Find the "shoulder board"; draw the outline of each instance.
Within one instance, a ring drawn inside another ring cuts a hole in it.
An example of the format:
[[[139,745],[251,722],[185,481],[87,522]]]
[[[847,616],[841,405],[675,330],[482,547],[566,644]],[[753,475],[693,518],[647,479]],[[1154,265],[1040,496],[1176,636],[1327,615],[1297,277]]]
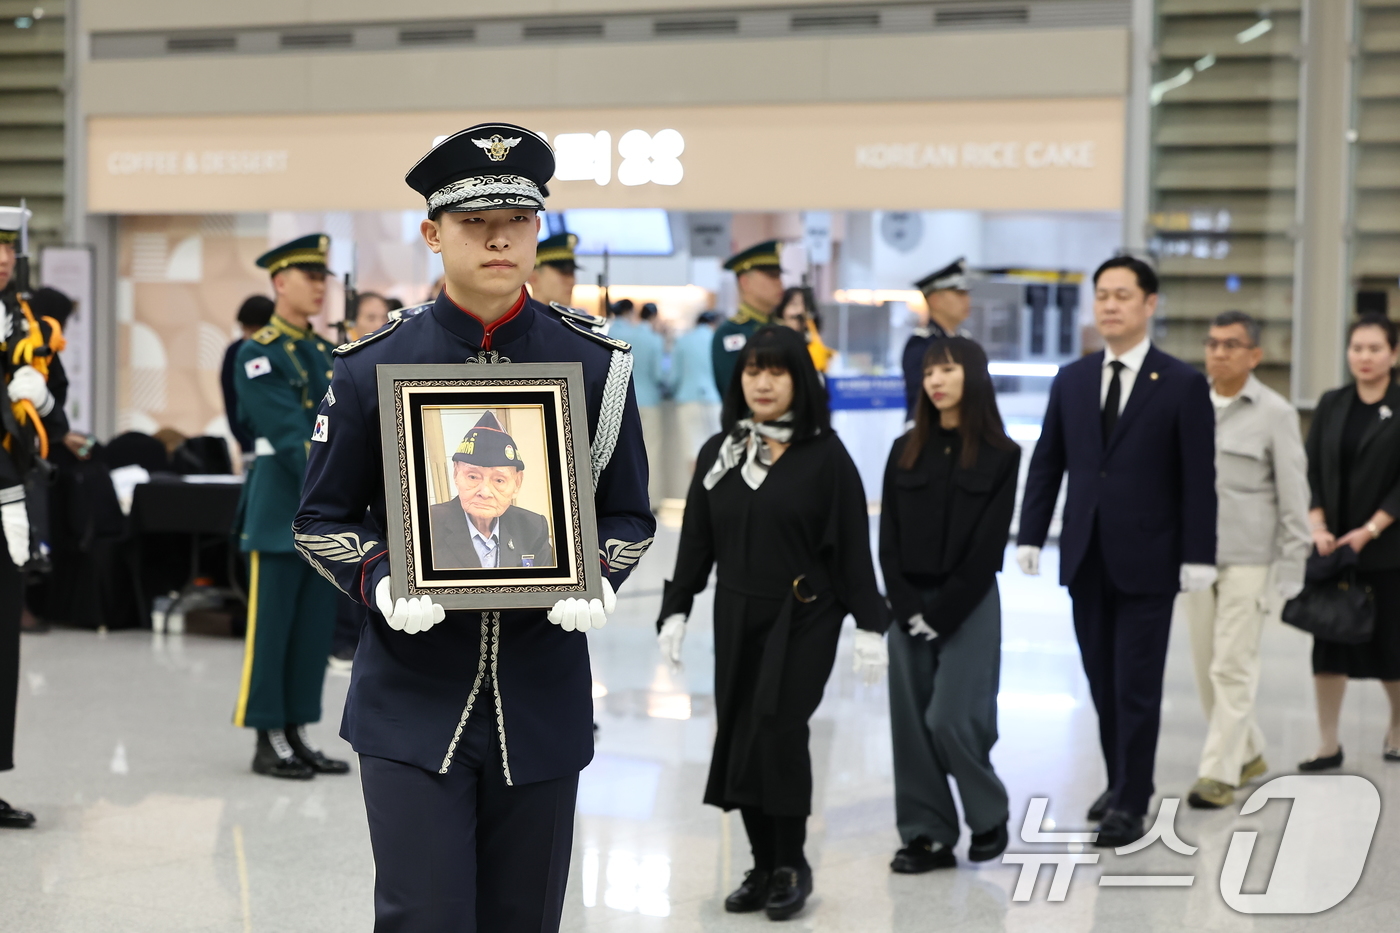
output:
[[[416,316],[426,312],[433,306],[433,301],[415,306],[399,309],[389,312],[388,319],[392,321],[404,319]]]
[[[381,339],[391,333],[404,322],[405,317],[391,318],[387,324],[379,329],[352,342],[337,347],[332,351],[335,356],[343,356],[353,352],[362,347]]]
[[[258,344],[269,345],[273,343],[279,338],[280,334],[276,328],[268,324],[253,334],[250,339]]]
[[[574,320],[591,327],[601,327],[606,323],[605,319],[600,318],[581,309],[565,306],[556,302],[550,302],[548,306],[559,315],[567,319]]]
[[[631,352],[631,345],[626,342],[615,339],[592,328],[576,321],[571,317],[562,317],[562,322],[573,331],[585,337],[610,348],[627,352]]]

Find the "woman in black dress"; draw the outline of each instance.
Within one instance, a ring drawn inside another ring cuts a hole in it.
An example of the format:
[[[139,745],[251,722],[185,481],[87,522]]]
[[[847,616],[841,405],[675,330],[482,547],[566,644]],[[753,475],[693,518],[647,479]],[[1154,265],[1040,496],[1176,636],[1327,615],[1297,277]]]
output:
[[[1316,771],[1342,766],[1343,754],[1338,737],[1340,713],[1348,679],[1379,679],[1390,700],[1390,726],[1383,745],[1384,758],[1400,762],[1400,532],[1389,530],[1400,512],[1400,391],[1392,377],[1397,358],[1397,327],[1381,314],[1364,314],[1351,325],[1346,358],[1355,383],[1327,393],[1319,400],[1306,443],[1312,499],[1310,517],[1315,548],[1323,557],[1347,546],[1359,554],[1358,578],[1372,589],[1375,608],[1375,630],[1369,643],[1351,645],[1315,640],[1312,658],[1321,742],[1316,756],[1298,765],[1301,771]]]
[[[808,720],[819,704],[834,663],[841,624],[847,613],[856,616],[856,671],[873,683],[887,664],[883,634],[889,617],[876,583],[871,556],[867,501],[856,466],[830,426],[826,397],[801,335],[772,324],[756,332],[739,355],[722,411],[723,431],[703,445],[687,500],[675,573],[667,585],[658,624],[662,653],[679,664],[681,639],[694,596],[706,588],[712,565],[718,564],[714,625],[717,733],[704,801],[727,810],[740,809],[754,856],[754,868],[724,905],[731,913],[765,909],[771,919],[785,919],[799,912],[812,889],[812,872],[802,853],[812,788]]]
[[[972,339],[953,337],[932,341],[924,354],[922,390],[915,407],[914,427],[894,443],[886,468],[880,528],[880,560],[896,623],[890,630],[890,693],[897,825],[904,845],[890,865],[894,872],[911,874],[957,865],[952,851],[960,836],[959,817],[948,780],[954,778],[972,836],[968,858],[979,863],[999,856],[1007,846],[1008,797],[989,760],[997,736],[997,701],[1001,646],[1001,614],[996,574],[1001,569],[1015,503],[1020,447],[1005,434],[984,352]]]

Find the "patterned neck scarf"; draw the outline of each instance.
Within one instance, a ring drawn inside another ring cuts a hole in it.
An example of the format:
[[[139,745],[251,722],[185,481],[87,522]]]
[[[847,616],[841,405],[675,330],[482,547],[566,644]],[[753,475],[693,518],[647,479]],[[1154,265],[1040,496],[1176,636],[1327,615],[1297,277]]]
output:
[[[770,449],[763,439],[768,438],[782,444],[791,444],[794,416],[790,410],[772,422],[755,423],[750,417],[739,421],[722,444],[715,461],[702,480],[705,488],[710,491],[735,465],[740,465],[740,474],[750,488],[757,490],[766,478],[773,462]]]

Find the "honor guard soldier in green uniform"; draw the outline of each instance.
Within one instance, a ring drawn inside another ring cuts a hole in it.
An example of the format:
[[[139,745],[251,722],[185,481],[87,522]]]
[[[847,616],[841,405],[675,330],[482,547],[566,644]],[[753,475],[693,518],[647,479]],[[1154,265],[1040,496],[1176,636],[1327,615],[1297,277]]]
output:
[[[571,306],[578,267],[575,252],[579,237],[570,233],[559,233],[538,242],[535,267],[527,282],[531,295],[535,300],[547,305],[556,304],[565,307]]]
[[[723,266],[736,275],[740,301],[736,313],[717,328],[713,338],[712,361],[716,385],[721,399],[727,394],[738,354],[758,328],[770,323],[770,316],[781,300],[783,291],[778,240],[771,240],[753,246],[730,257]]]
[[[244,485],[239,511],[239,542],[249,564],[249,597],[244,665],[233,723],[259,730],[253,772],[281,778],[310,779],[317,773],[348,773],[348,763],[328,758],[309,741],[304,725],[320,720],[322,689],[335,619],[337,589],[297,556],[291,525],[297,511],[310,444],[316,431],[323,431],[316,409],[329,390],[332,373],[331,344],[311,330],[310,318],[320,312],[326,291],[328,236],[315,233],[280,246],[259,257],[256,264],[269,272],[277,297],[272,321],[240,346],[235,369],[239,419],[255,438],[256,457]]]

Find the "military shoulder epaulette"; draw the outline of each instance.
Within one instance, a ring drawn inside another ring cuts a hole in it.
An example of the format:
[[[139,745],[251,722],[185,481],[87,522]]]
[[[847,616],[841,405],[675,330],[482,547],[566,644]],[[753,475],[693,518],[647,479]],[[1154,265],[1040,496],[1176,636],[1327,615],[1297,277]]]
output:
[[[275,342],[280,336],[279,331],[271,325],[267,325],[262,328],[253,334],[250,339],[257,343],[264,345],[269,345]]]
[[[550,302],[548,307],[565,319],[574,320],[591,327],[602,327],[607,321],[581,309],[565,306],[557,302]]]
[[[414,317],[426,312],[433,306],[433,302],[428,302],[420,305],[393,310],[389,312],[388,317],[390,321],[400,320]]]
[[[390,319],[386,325],[375,331],[349,343],[337,347],[332,351],[335,356],[342,356],[353,352],[364,346],[381,339],[391,333],[405,321],[404,317]]]
[[[612,349],[630,352],[632,348],[629,343],[613,338],[594,329],[578,322],[571,317],[561,317],[560,320],[569,328],[579,334]]]

